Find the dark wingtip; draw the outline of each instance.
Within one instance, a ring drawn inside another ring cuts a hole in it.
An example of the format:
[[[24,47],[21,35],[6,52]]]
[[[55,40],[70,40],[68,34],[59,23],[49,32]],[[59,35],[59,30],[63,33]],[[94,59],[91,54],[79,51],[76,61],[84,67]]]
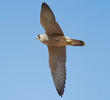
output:
[[[42,5],[47,5],[47,3],[43,2],[42,1]]]
[[[64,92],[64,90],[60,91],[57,89],[58,94],[62,97],[62,96]]]
[[[47,3],[43,2],[42,3],[42,7],[47,6],[48,7]]]

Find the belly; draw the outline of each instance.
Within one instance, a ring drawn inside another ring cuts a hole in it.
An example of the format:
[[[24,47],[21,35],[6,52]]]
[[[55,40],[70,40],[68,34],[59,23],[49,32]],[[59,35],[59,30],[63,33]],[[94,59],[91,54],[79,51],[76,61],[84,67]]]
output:
[[[60,36],[56,37],[49,37],[48,40],[45,40],[41,42],[49,46],[66,46],[67,44],[66,40],[64,36]]]

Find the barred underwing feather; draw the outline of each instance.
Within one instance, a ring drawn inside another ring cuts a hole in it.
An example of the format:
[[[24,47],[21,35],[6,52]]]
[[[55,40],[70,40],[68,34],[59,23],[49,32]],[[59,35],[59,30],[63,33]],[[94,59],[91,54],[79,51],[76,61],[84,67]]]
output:
[[[66,47],[65,46],[63,47],[54,47],[48,46],[49,54],[49,63],[53,79],[54,83],[55,86],[60,96],[62,96],[64,91],[66,78],[66,70],[65,66],[66,60]]]
[[[62,66],[58,66],[55,71],[56,72],[52,72],[52,74],[55,86],[59,94],[59,95],[63,96],[62,95],[64,91],[65,85],[66,74],[66,70],[64,65],[60,65]]]

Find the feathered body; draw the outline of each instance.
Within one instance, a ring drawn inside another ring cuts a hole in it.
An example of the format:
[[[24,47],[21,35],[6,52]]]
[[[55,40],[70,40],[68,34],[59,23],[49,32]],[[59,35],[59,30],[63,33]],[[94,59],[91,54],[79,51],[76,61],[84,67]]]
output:
[[[39,34],[37,37],[37,39],[41,41],[42,43],[47,45],[49,54],[49,63],[52,76],[54,84],[59,95],[62,96],[64,92],[65,85],[66,79],[66,64],[65,66],[66,60],[66,46],[70,45],[71,46],[84,46],[85,43],[83,41],[69,38],[66,36],[64,36],[64,34],[58,23],[57,23],[54,15],[52,11],[49,6],[45,3],[42,3],[40,18],[41,25],[44,27],[46,33],[44,34]]]
[[[85,44],[83,41],[69,38],[67,36],[61,35],[50,35],[44,34],[40,34],[37,36],[37,40],[38,38],[42,43],[47,45],[50,46],[58,47],[63,46],[69,46],[67,45],[74,46],[84,46]]]

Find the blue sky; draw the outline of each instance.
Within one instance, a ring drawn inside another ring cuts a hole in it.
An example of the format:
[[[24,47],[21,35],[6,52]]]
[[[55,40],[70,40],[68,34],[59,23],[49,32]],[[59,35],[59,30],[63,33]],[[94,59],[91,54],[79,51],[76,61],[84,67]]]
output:
[[[48,50],[46,46],[39,41],[35,39],[35,36],[40,33],[44,33],[44,29],[42,27],[40,23],[40,13],[41,5],[44,0],[2,0],[0,3],[0,100],[52,100],[61,99],[65,100],[69,99],[74,100],[110,100],[110,1],[108,0],[46,0],[46,1],[53,11],[56,17],[56,19],[59,23],[64,32],[66,36],[83,40],[87,43],[85,47],[67,47],[67,64],[66,62],[67,75],[66,86],[64,94],[62,98],[58,95],[54,86],[49,67],[48,58]]]

